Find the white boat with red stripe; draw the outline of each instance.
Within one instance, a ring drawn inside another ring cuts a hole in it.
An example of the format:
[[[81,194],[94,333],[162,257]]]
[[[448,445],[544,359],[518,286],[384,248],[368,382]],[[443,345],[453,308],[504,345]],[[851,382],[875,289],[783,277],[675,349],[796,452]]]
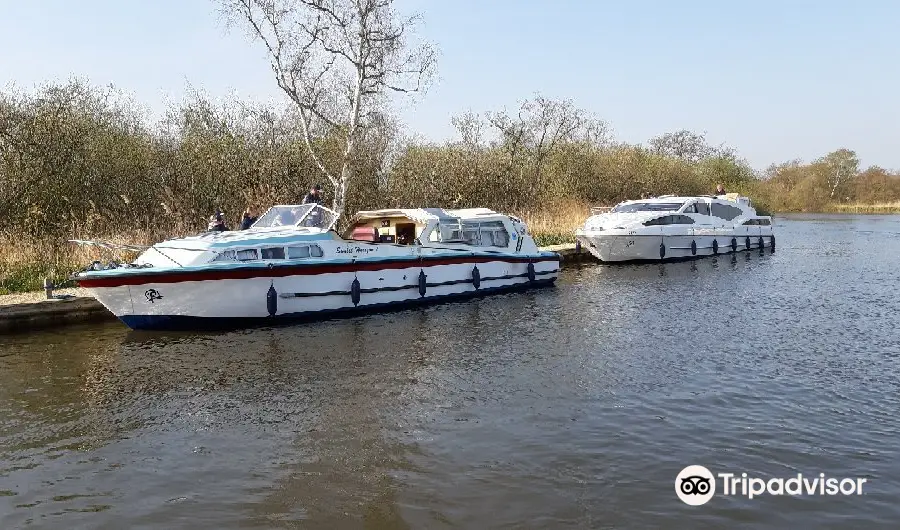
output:
[[[161,242],[147,248],[131,263],[103,265],[98,261],[72,277],[131,329],[192,330],[267,324],[287,320],[316,319],[552,285],[559,275],[560,255],[540,250],[521,219],[482,208],[455,210],[426,208],[362,211],[354,217],[343,238],[334,229],[338,216],[331,210],[318,204],[273,206],[248,230],[215,232]]]

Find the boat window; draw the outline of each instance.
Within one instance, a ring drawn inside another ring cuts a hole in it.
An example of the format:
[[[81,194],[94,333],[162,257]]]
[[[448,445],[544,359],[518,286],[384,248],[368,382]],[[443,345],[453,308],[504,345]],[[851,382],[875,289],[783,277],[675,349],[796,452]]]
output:
[[[482,233],[482,239],[486,236],[491,237],[492,241],[489,246],[504,247],[509,246],[509,234],[504,228],[503,230],[489,231]]]
[[[299,221],[309,210],[314,206],[310,204],[305,205],[289,206],[277,206],[271,208],[252,225],[253,228],[267,227],[288,226],[292,225]]]
[[[673,215],[665,216],[644,222],[644,226],[672,225],[689,224],[694,224],[694,220],[690,217],[686,215],[682,215]]]
[[[235,251],[231,250],[227,250],[220,253],[212,260],[213,262],[232,261],[236,261]]]
[[[692,203],[686,207],[683,211],[685,213],[698,213],[697,209],[697,205],[696,203]]]
[[[696,202],[695,205],[698,214],[703,215],[710,215],[710,212],[708,203],[704,202]]]
[[[322,257],[323,255],[322,249],[317,245],[303,245],[301,246],[293,246],[287,248],[287,255],[288,259],[302,259],[312,257]]]
[[[462,226],[459,220],[442,220],[437,223],[429,236],[429,241],[447,243],[464,243],[462,236]]]
[[[314,207],[298,226],[319,228],[324,230],[330,228],[334,223],[336,219],[334,215],[329,211],[319,207]]]
[[[509,235],[502,221],[486,221],[482,222],[464,222],[463,225],[464,230],[463,234],[468,244],[475,246],[485,246],[506,247],[509,243]]]
[[[305,245],[303,246],[288,247],[287,251],[287,255],[288,259],[301,259],[310,257],[310,251],[309,246]]]
[[[284,247],[269,247],[267,248],[262,248],[261,251],[262,259],[265,260],[280,259],[284,259],[285,255]]]
[[[242,249],[236,251],[236,256],[237,260],[242,261],[250,261],[258,259],[258,253],[256,249]]]
[[[732,206],[715,202],[712,202],[711,209],[712,215],[730,221],[743,214],[743,211],[739,208]]]
[[[762,225],[766,226],[770,225],[770,223],[769,219],[749,219],[742,224],[747,225]]]
[[[645,211],[677,211],[683,206],[683,202],[674,203],[644,202],[637,202],[633,203],[623,204],[618,205],[611,210],[612,213],[625,213]]]
[[[462,244],[473,246],[508,247],[510,239],[509,233],[502,221],[466,221],[462,222],[442,221],[429,236],[429,240],[435,242]]]
[[[283,226],[297,226],[327,229],[331,228],[336,220],[335,215],[328,209],[315,204],[303,204],[305,205],[273,206],[252,225],[253,228],[267,228]]]

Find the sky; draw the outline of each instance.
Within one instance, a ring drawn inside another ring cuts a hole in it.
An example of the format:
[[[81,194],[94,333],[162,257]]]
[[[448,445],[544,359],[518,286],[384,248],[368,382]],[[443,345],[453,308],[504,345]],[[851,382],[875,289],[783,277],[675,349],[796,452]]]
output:
[[[710,143],[731,145],[757,169],[794,159],[809,161],[842,147],[856,150],[862,164],[900,170],[900,40],[896,33],[900,2],[865,0],[854,2],[795,0],[702,1],[502,0],[395,0],[402,13],[420,12],[424,21],[418,32],[440,49],[436,80],[426,93],[400,107],[399,115],[409,132],[437,142],[455,136],[450,117],[469,111],[515,110],[522,101],[536,95],[569,100],[607,122],[618,140],[639,144],[663,133],[684,129],[705,133]],[[97,85],[115,85],[158,114],[193,87],[215,98],[233,96],[260,101],[282,101],[263,48],[238,27],[227,27],[216,0],[0,0],[0,86],[30,90],[45,83],[82,77]]]

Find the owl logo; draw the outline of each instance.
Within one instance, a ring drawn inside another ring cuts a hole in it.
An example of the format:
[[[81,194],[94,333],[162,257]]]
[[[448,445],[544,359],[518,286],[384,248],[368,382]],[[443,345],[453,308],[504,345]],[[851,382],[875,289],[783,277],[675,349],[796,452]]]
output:
[[[709,501],[713,496],[715,492],[715,480],[713,475],[705,466],[692,465],[683,469],[677,476],[675,482],[675,487],[676,493],[680,500],[689,505],[696,506],[702,505]]]
[[[711,487],[709,478],[695,475],[681,479],[681,483],[680,488],[682,493],[686,495],[704,495],[708,493]]]

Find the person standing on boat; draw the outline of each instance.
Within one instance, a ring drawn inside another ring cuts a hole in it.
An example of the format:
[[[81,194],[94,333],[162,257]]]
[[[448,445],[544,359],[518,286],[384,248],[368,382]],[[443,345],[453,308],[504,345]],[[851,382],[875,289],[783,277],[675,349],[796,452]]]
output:
[[[217,209],[214,215],[211,216],[208,228],[209,231],[227,231],[228,229],[225,223],[224,216],[222,212]]]
[[[726,191],[724,185],[720,183],[717,186],[715,195],[719,196],[720,195],[725,195]]]
[[[240,230],[245,230],[249,229],[253,223],[255,223],[258,218],[255,214],[255,210],[251,207],[249,205],[243,214]]]
[[[322,188],[318,183],[312,187],[310,191],[305,197],[302,204],[311,204],[309,203],[321,204],[322,200],[320,192]]]

